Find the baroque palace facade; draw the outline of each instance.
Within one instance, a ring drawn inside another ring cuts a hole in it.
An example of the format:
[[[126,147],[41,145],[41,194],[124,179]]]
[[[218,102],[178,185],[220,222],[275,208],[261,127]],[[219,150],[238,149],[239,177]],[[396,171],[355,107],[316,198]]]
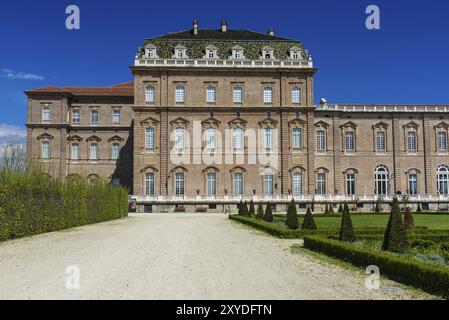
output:
[[[199,29],[196,19],[192,29],[145,40],[144,46],[139,49],[131,70],[135,81],[108,87],[46,87],[28,91],[27,153],[30,160],[44,162],[48,167],[50,175],[68,177],[77,175],[88,178],[104,177],[129,188],[139,211],[194,211],[234,209],[241,199],[274,204],[283,207],[293,196],[302,208],[307,204],[322,205],[328,202],[336,204],[343,200],[351,200],[369,208],[380,198],[387,202],[395,194],[407,195],[412,203],[420,202],[426,207],[444,206],[449,200],[449,162],[448,151],[449,105],[332,105],[323,100],[314,106],[313,78],[316,71],[311,56],[298,41],[275,36],[271,30],[266,34],[242,30],[229,30],[224,20],[218,30]]]

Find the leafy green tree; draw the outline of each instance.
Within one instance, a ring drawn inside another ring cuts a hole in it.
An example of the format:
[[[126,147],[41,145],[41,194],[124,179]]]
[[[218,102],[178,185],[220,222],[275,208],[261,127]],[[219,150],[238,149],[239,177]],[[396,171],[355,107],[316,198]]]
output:
[[[308,207],[307,210],[305,217],[303,222],[302,229],[307,230],[317,230],[317,227],[314,221],[312,211],[310,207]]]
[[[255,215],[255,209],[253,200],[250,201],[249,215],[250,217],[254,217]]]
[[[406,229],[411,229],[415,227],[414,220],[411,208],[409,207],[407,207],[406,210],[404,217],[404,225]]]
[[[262,204],[259,203],[258,206],[256,218],[260,220],[263,220],[264,216],[264,212]]]
[[[274,220],[271,207],[271,203],[268,203],[266,207],[266,208],[263,220],[266,222],[273,222]]]
[[[350,213],[349,207],[347,203],[344,204],[344,209],[342,214],[342,218],[340,231],[340,235],[339,237],[340,241],[347,241],[351,242],[355,241],[355,234],[354,230]]]
[[[391,212],[387,227],[385,234],[383,243],[382,248],[383,250],[398,253],[403,253],[411,247],[410,241],[409,241],[406,230],[403,220],[401,216],[398,198],[394,197]]]
[[[295,201],[293,199],[289,205],[287,212],[287,216],[286,223],[287,227],[293,230],[295,230],[299,228],[299,223],[298,218]]]

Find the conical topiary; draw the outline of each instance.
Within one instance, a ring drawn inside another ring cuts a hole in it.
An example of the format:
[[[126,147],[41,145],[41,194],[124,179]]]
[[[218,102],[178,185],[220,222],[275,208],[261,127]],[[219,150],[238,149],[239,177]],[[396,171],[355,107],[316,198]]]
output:
[[[338,213],[343,213],[343,207],[341,203],[340,204],[338,209]]]
[[[248,216],[249,214],[248,206],[246,200],[243,204],[242,213],[244,216]]]
[[[309,230],[317,230],[317,227],[314,221],[311,208],[309,207],[308,206],[307,211],[302,225],[302,229]]]
[[[393,201],[391,212],[387,227],[385,234],[383,243],[382,248],[383,250],[398,253],[403,253],[411,247],[401,215],[399,205],[399,200],[395,197]]]
[[[238,215],[243,215],[243,204],[242,199],[238,205]]]
[[[349,209],[349,207],[347,203],[345,203],[343,212],[342,217],[340,233],[339,237],[340,241],[347,241],[351,242],[355,241],[355,234]]]
[[[376,202],[375,211],[375,213],[380,213],[381,211],[380,205],[379,202]]]
[[[334,214],[334,211],[333,204],[331,204],[330,203],[329,208],[328,212],[329,210],[329,214]]]
[[[327,203],[325,206],[325,212],[323,213],[328,214],[329,214],[329,208]]]
[[[411,208],[409,207],[407,207],[406,210],[404,217],[404,225],[406,229],[411,229],[415,227],[414,222],[414,220]]]
[[[271,206],[271,203],[268,203],[266,207],[266,208],[263,220],[266,222],[273,222],[274,219],[273,218]]]
[[[286,223],[287,227],[293,230],[295,230],[299,228],[298,216],[297,214],[296,205],[294,200],[293,199],[289,205],[287,212],[287,216]]]
[[[264,217],[264,213],[262,204],[259,203],[258,207],[257,212],[256,218],[260,220],[262,220]]]
[[[249,216],[253,217],[255,216],[255,212],[254,203],[252,199],[250,202],[249,212]]]
[[[416,213],[422,213],[422,210],[421,205],[419,202],[417,208]]]

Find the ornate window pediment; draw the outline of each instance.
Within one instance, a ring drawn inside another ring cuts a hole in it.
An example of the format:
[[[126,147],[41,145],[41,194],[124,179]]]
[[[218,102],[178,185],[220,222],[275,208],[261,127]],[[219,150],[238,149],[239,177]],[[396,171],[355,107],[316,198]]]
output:
[[[237,167],[232,168],[230,171],[231,174],[236,172],[240,172],[244,173],[248,171],[244,168],[240,166],[235,166]]]
[[[174,168],[169,172],[174,173],[187,173],[188,171],[188,169],[182,166],[178,166]]]
[[[293,166],[289,169],[289,172],[304,172],[306,171],[304,167],[297,165]]]
[[[348,168],[344,170],[343,173],[344,174],[357,174],[360,172],[357,169],[353,168]]]
[[[413,121],[412,121],[408,122],[408,123],[404,125],[404,128],[408,128],[417,129],[419,126],[419,124]]]
[[[329,127],[329,124],[321,120],[317,122],[314,125],[315,127],[320,128],[325,128]]]
[[[381,121],[379,122],[378,122],[371,127],[374,129],[382,129],[386,130],[388,128],[389,124],[385,122]]]
[[[433,127],[436,129],[446,129],[446,131],[449,127],[449,124],[447,122],[441,121],[443,122],[440,122]]]
[[[306,121],[298,117],[293,119],[288,122],[290,128],[295,128],[304,127],[302,126],[306,125]]]
[[[149,173],[154,172],[152,173],[158,172],[158,169],[156,167],[149,165],[151,166],[147,166],[141,169],[140,172],[143,173]]]
[[[215,172],[216,173],[220,172],[220,171],[217,167],[211,166],[208,167],[203,170],[203,173],[211,173]]]
[[[189,122],[189,121],[181,117],[178,117],[170,122],[171,127],[172,129],[177,128],[186,128],[188,126]]]
[[[53,140],[54,138],[55,137],[47,133],[44,133],[37,137],[38,140]]]
[[[412,168],[408,169],[405,173],[407,175],[415,174],[419,174],[422,172],[418,169],[414,168]]]
[[[245,128],[247,124],[247,121],[240,118],[236,118],[228,122],[229,127],[232,128]]]
[[[123,138],[117,135],[115,135],[109,139],[108,138],[108,142],[114,141],[123,142],[124,140]]]
[[[160,123],[159,122],[158,120],[151,117],[147,117],[149,118],[146,118],[140,122],[142,126],[143,125],[147,125],[156,126]]]
[[[86,139],[87,142],[93,141],[100,142],[101,140],[101,138],[97,137],[99,136],[93,135]]]
[[[318,168],[315,170],[315,173],[318,173],[316,174],[321,173],[328,174],[329,172],[330,171],[326,168],[322,167]]]
[[[343,129],[347,128],[350,129],[356,129],[357,127],[357,126],[354,122],[350,121],[347,121],[347,122],[341,125],[340,127]]]
[[[212,117],[209,118],[201,123],[203,128],[218,128],[220,126],[221,122],[218,120]]]
[[[266,119],[258,123],[261,128],[275,128],[277,125],[278,123],[279,122],[271,118],[266,118]]]
[[[80,136],[76,135],[72,135],[68,137],[68,141],[76,141],[81,142],[83,140]]]

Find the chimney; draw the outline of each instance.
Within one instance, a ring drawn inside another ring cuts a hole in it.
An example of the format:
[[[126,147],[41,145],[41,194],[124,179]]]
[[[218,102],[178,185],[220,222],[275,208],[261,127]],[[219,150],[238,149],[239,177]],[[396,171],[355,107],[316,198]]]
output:
[[[198,35],[198,26],[199,22],[198,19],[194,19],[193,22],[193,33],[194,35]]]
[[[222,20],[221,23],[221,30],[222,32],[226,32],[227,30],[227,22],[226,20]]]
[[[273,29],[269,29],[267,33],[268,35],[273,36],[274,36],[274,30]]]

